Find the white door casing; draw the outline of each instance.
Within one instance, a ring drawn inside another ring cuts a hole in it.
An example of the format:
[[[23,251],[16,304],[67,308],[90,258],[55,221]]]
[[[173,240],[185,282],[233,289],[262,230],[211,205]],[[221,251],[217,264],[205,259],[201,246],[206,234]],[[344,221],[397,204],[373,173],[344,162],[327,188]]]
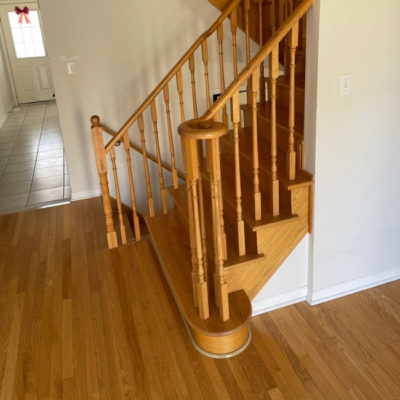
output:
[[[10,4],[0,5],[0,17],[15,87],[18,103],[28,103],[47,100],[54,99],[54,90],[49,61],[45,47],[39,9],[37,3]],[[17,15],[15,11],[16,6],[22,10],[27,6],[29,10],[28,18],[30,21],[29,25],[26,21],[25,17],[22,17],[22,25],[18,22],[21,15]]]

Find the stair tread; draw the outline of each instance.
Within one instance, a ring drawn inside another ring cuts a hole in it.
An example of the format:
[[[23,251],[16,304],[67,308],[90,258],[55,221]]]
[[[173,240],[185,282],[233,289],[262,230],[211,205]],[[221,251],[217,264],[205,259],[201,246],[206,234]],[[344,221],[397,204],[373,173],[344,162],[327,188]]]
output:
[[[277,127],[280,128],[286,132],[289,132],[288,123],[288,109],[277,104],[276,107],[276,119]],[[296,112],[295,115],[295,140],[298,139],[299,140],[303,138],[304,130],[304,114]],[[265,119],[269,121],[271,120],[271,111],[270,102],[266,100],[265,104],[257,103],[257,114],[258,118]],[[242,105],[241,107],[244,112],[251,113],[251,109],[246,105]]]
[[[305,90],[305,78],[297,76],[295,78],[295,88],[298,90]],[[280,76],[277,81],[277,85],[291,86],[290,85],[290,81],[289,77],[287,77],[283,75],[284,76]],[[270,78],[266,78],[267,81]]]
[[[250,252],[243,256],[239,256],[236,248],[234,245],[236,239],[232,236],[236,234],[236,228],[232,222],[225,218],[226,231],[227,237],[227,258],[224,263],[225,266],[233,266],[251,262],[264,257],[262,254],[253,254]],[[187,222],[187,206],[186,185],[184,184],[175,189],[169,186],[168,191],[176,205],[181,211]],[[204,206],[207,236],[209,243],[209,248],[212,248],[212,241],[211,243],[212,236],[211,223],[206,223],[211,220],[211,212],[209,204],[210,201],[207,189],[204,192]],[[213,257],[209,257],[212,264],[213,264]]]
[[[210,317],[206,320],[201,319],[198,314],[198,311],[193,302],[193,298],[191,274],[191,258],[189,240],[187,235],[182,233],[182,228],[179,223],[179,220],[172,209],[167,215],[157,213],[154,217],[144,216],[145,221],[152,239],[153,245],[156,250],[169,285],[180,309],[191,328],[208,335],[217,336],[222,336],[234,332],[243,327],[251,316],[252,310],[250,300],[243,290],[233,292],[229,294],[229,304],[230,316],[229,320],[222,322],[217,309],[214,305],[213,297],[209,298]]]
[[[296,180],[290,180],[285,177],[285,168],[281,167],[286,165],[286,153],[278,148],[278,178],[285,186],[288,189],[312,183],[312,175],[306,171],[296,171]],[[252,160],[252,149],[253,149],[251,128],[245,128],[239,132],[239,147],[241,155],[246,158],[250,163]],[[259,163],[260,172],[264,172],[270,175],[270,157],[262,157],[263,154],[270,155],[271,153],[271,148],[270,144],[264,141],[259,136],[258,141]],[[222,146],[222,152],[230,152],[232,153],[230,157],[233,161],[234,141],[234,134],[231,129],[228,134],[221,138],[221,142],[227,146]],[[253,176],[249,176],[248,179],[251,180]]]

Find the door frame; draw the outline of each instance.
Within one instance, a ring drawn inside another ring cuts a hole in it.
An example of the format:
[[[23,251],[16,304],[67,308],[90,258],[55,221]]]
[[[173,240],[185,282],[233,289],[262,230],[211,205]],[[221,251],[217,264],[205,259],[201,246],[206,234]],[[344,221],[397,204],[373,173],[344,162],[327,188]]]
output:
[[[11,68],[9,53],[6,45],[5,38],[4,29],[2,21],[0,19],[0,47],[2,52],[6,57],[6,67],[11,90],[12,93],[14,106],[18,106],[18,101],[16,93],[16,89],[14,79]],[[21,0],[0,0],[0,5],[17,4],[21,3]],[[40,5],[38,0],[27,0],[23,2],[26,3],[37,4],[40,11]]]

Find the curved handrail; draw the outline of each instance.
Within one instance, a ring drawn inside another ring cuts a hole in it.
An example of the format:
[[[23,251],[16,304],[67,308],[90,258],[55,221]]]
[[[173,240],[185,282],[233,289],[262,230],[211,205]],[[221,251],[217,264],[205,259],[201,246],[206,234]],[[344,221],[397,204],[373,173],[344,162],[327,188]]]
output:
[[[302,0],[302,1],[284,23],[272,36],[246,66],[238,76],[226,89],[219,98],[199,119],[202,120],[208,120],[214,117],[216,113],[220,111],[245,82],[260,65],[272,51],[290,31],[293,27],[306,13],[313,3],[313,0]]]
[[[205,40],[214,33],[220,24],[226,19],[242,0],[233,0],[224,10],[222,14],[219,17],[195,42],[186,52],[183,56],[168,73],[164,78],[138,108],[119,130],[114,138],[108,142],[105,148],[106,153],[114,146],[116,142],[120,140],[123,134],[136,120],[151,103],[166,85],[170,81],[189,58],[199,47],[202,43]]]

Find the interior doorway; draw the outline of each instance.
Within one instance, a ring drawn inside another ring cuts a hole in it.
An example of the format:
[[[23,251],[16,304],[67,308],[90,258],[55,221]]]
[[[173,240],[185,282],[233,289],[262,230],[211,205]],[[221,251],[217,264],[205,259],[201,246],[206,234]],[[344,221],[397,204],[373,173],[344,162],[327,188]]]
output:
[[[0,15],[7,53],[10,66],[17,99],[19,104],[23,104],[54,99],[55,96],[49,61],[46,50],[39,8],[37,3],[16,4],[6,4],[0,5]]]
[[[0,127],[0,214],[28,208],[38,208],[70,201],[71,195],[67,168],[49,59],[46,49],[40,14],[40,10],[37,2],[18,3],[14,0],[7,3],[3,0],[0,4],[0,43],[1,47],[0,55],[8,66],[8,78],[11,84],[16,104]]]

